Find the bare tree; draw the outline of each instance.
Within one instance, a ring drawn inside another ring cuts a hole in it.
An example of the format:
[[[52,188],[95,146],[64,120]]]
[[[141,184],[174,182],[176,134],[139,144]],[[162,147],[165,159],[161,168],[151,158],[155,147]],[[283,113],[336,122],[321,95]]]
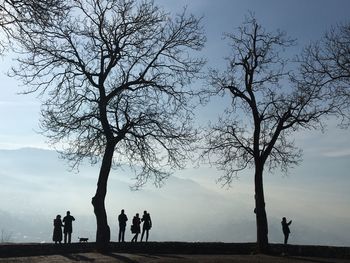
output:
[[[333,110],[333,106],[323,103],[323,91],[310,86],[298,86],[289,80],[289,73],[286,67],[287,59],[283,58],[281,52],[286,48],[293,45],[295,41],[286,37],[286,33],[278,31],[273,33],[268,32],[258,23],[254,17],[249,16],[235,34],[226,34],[232,49],[232,54],[227,60],[228,64],[226,71],[221,73],[216,70],[211,71],[209,78],[210,93],[223,96],[229,95],[232,100],[230,105],[216,124],[209,127],[206,137],[207,147],[202,155],[209,157],[210,161],[225,173],[219,180],[225,185],[230,185],[239,172],[250,168],[254,169],[255,195],[255,209],[257,229],[257,241],[259,252],[268,252],[268,225],[265,204],[263,181],[263,173],[280,167],[284,172],[290,167],[296,165],[301,159],[301,151],[296,148],[293,140],[289,139],[291,134],[301,129],[309,129],[321,127],[320,118],[326,114],[330,114]]]
[[[111,237],[105,207],[105,198],[107,190],[107,183],[111,167],[127,163],[134,169],[137,180],[136,186],[142,186],[151,176],[157,186],[175,168],[182,168],[191,153],[196,134],[191,124],[193,105],[190,100],[195,93],[188,88],[188,84],[196,77],[203,64],[203,60],[195,57],[193,52],[201,49],[205,40],[200,24],[200,20],[191,15],[186,15],[186,10],[173,19],[151,2],[145,1],[139,4],[133,0],[76,0],[71,2],[69,12],[44,28],[39,25],[29,24],[24,29],[26,33],[17,37],[26,56],[19,59],[20,66],[14,70],[14,75],[21,78],[25,84],[34,87],[27,92],[39,92],[45,100],[42,106],[42,128],[53,144],[64,145],[64,157],[77,165],[86,157],[94,164],[102,159],[96,193],[92,200],[97,222],[96,241],[99,249],[106,249]]]
[[[333,103],[337,104],[338,108],[338,115],[342,117],[342,124],[349,125],[350,117],[350,22],[338,25],[327,32],[321,40],[306,47],[299,58],[301,62],[299,83],[302,85],[307,85],[311,86],[322,87],[329,90]]]

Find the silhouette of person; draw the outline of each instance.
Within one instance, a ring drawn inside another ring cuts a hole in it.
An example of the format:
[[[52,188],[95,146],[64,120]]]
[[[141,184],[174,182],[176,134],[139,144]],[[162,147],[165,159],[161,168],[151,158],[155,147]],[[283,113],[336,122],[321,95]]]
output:
[[[290,232],[289,226],[292,222],[292,220],[291,220],[287,223],[286,219],[287,218],[283,217],[281,222],[282,226],[282,228],[284,236],[284,244],[286,245],[288,241],[288,239]]]
[[[119,231],[118,242],[124,242],[125,232],[126,227],[126,223],[128,220],[128,219],[125,213],[124,212],[124,208],[123,210],[122,208],[121,213],[118,217],[119,225]]]
[[[141,221],[143,221],[143,228],[141,238],[141,242],[142,242],[144,235],[145,231],[146,233],[146,242],[148,241],[149,233],[150,228],[151,230],[152,224],[151,218],[149,213],[146,212],[148,211],[144,211],[143,217],[142,217]]]
[[[135,234],[131,241],[132,242],[137,242],[138,236],[140,232],[140,227],[141,221],[139,217],[139,215],[137,212],[136,216],[133,217],[133,222],[131,223],[133,223],[131,227],[131,232]]]
[[[53,240],[56,245],[58,241],[61,245],[62,239],[62,231],[63,223],[62,225],[61,215],[57,215],[55,219],[53,221],[54,228],[53,233]]]
[[[67,236],[68,238],[68,243],[71,243],[72,225],[72,221],[75,221],[75,219],[74,217],[70,215],[70,211],[67,211],[66,215],[63,219],[64,225],[64,243],[67,243]]]

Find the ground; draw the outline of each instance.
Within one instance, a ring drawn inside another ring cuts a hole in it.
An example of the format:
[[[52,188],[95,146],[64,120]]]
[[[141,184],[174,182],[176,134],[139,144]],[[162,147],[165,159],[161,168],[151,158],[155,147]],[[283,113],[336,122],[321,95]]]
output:
[[[148,254],[135,254],[115,253],[111,253],[107,255],[103,255],[98,253],[73,253],[71,254],[24,257],[0,258],[0,263],[25,263],[29,262],[36,263],[52,262],[56,263],[77,262],[111,263],[109,262],[124,263],[176,263],[180,262],[189,263],[239,263],[308,263],[312,262],[331,263],[350,262],[350,259],[333,259],[327,258],[305,257],[278,256],[256,255],[192,255],[164,254],[160,255]]]
[[[233,263],[237,262],[246,263],[308,263],[312,262],[329,263],[350,263],[350,247],[318,246],[270,244],[269,249],[270,255],[257,254],[256,243],[186,242],[143,242],[133,243],[129,242],[121,243],[111,242],[108,249],[109,253],[105,254],[97,253],[95,242],[88,242],[86,243],[58,244],[48,243],[43,244],[35,243],[14,243],[0,244],[0,263],[14,263],[31,262],[35,263],[52,262],[62,263],[65,262],[82,262],[107,263],[111,262],[128,263],[176,263],[180,262],[191,263]]]

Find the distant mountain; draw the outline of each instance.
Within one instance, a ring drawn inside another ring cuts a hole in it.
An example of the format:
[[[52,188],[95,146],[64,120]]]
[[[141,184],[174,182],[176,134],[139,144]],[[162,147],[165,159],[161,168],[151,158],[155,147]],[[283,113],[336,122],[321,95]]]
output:
[[[26,148],[17,150],[0,150],[0,165],[3,169],[0,173],[3,185],[7,186],[5,191],[0,193],[1,210],[7,211],[1,214],[0,229],[2,227],[17,234],[12,237],[16,241],[21,242],[30,239],[38,241],[37,234],[41,233],[41,241],[50,242],[52,220],[57,213],[64,215],[65,211],[69,209],[76,217],[75,228],[77,233],[83,233],[93,239],[95,228],[95,221],[90,202],[96,188],[98,167],[82,166],[79,173],[69,172],[66,163],[58,158],[54,151]],[[126,210],[130,221],[136,212],[142,214],[144,209],[150,211],[153,221],[152,237],[157,240],[187,240],[194,241],[201,240],[228,241],[232,239],[229,228],[222,229],[223,220],[231,225],[232,221],[222,218],[229,214],[248,209],[237,201],[234,205],[225,195],[221,195],[206,188],[191,179],[183,179],[173,176],[168,179],[164,187],[159,189],[149,185],[138,191],[131,191],[132,176],[128,169],[111,171],[108,193],[106,203],[112,230],[112,238],[116,238],[117,226],[116,217],[122,207]],[[251,239],[251,234],[243,234]],[[12,216],[13,220],[5,219]],[[224,236],[220,236],[220,232],[224,233]],[[237,220],[232,216],[233,222]],[[235,238],[240,238],[235,234]]]
[[[238,181],[231,190],[222,189],[214,183],[213,169],[190,169],[176,173],[168,179],[163,187],[156,188],[150,184],[138,191],[130,191],[133,174],[127,169],[111,170],[106,201],[106,206],[113,241],[117,239],[117,216],[124,208],[129,219],[126,238],[131,239],[129,228],[133,216],[146,210],[150,212],[153,223],[150,239],[154,241],[191,241],[254,242],[256,238],[256,231],[252,185]],[[90,198],[95,194],[99,166],[82,165],[78,173],[70,172],[66,162],[59,159],[55,151],[27,148],[16,150],[0,150],[0,178],[1,182],[0,201],[0,229],[10,234],[12,242],[51,242],[53,218],[58,214],[64,215],[68,209],[76,219],[73,225],[73,241],[80,235],[94,241],[96,225]],[[299,208],[302,204],[289,202],[287,217],[293,216],[292,233],[290,239],[291,243],[302,244],[350,245],[348,221],[344,218],[317,214],[313,212],[308,215]],[[292,180],[283,188],[276,182],[269,178],[267,189],[267,199],[269,222],[269,237],[271,242],[281,242],[283,238],[279,219],[286,214],[286,202],[293,193],[295,187],[302,188]],[[308,220],[305,218],[313,216],[321,220]],[[294,198],[296,202],[304,197],[301,195]],[[324,224],[330,227],[325,229]]]

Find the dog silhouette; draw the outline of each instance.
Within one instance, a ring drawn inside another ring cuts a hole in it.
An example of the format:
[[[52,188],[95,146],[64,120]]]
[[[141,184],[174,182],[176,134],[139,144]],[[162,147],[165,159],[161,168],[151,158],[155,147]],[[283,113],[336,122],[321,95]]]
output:
[[[84,243],[88,242],[88,238],[82,238],[78,237],[79,241],[79,243],[86,242]]]

